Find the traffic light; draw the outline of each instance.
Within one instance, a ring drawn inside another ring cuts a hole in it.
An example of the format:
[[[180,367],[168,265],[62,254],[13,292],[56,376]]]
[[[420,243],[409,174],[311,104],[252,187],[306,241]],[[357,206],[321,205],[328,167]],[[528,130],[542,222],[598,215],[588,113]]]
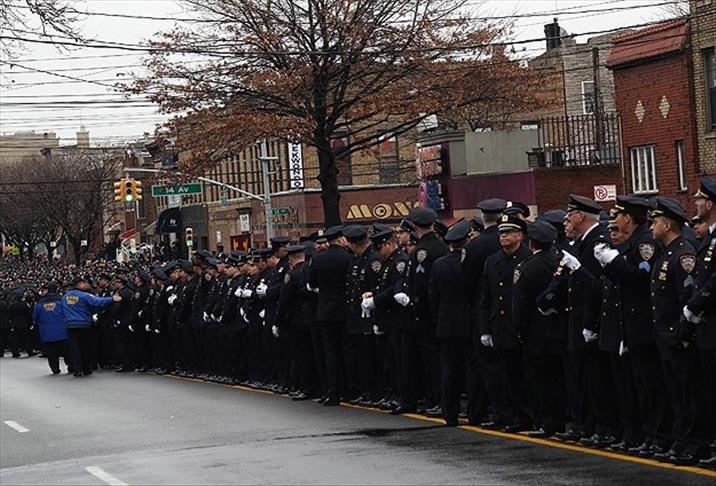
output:
[[[185,237],[186,245],[190,250],[193,246],[193,230],[190,226],[185,229]]]
[[[134,181],[131,179],[123,179],[124,191],[124,198],[125,202],[129,203],[133,202],[135,197],[134,190]]]
[[[115,195],[114,200],[118,202],[120,202],[124,200],[125,196],[125,192],[124,179],[120,179],[120,181],[116,182],[114,182],[114,193]]]
[[[135,198],[138,201],[142,200],[142,192],[141,185],[142,187],[142,182],[138,180],[132,179],[133,183],[134,192]]]

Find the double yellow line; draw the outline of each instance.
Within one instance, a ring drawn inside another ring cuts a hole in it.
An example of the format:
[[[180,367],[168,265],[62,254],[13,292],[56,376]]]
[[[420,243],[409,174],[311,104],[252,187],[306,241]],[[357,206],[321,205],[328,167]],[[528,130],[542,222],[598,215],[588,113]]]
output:
[[[476,433],[536,444],[554,448],[598,456],[660,468],[687,472],[713,478],[716,478],[716,471],[690,466],[680,466],[648,459],[620,454],[603,450],[584,447],[553,440],[528,437],[527,433],[507,433],[464,424],[457,427],[461,429]],[[204,383],[208,383],[251,392],[277,396],[272,391],[260,390],[240,385],[233,385],[210,382],[199,379],[169,375],[164,375],[176,379]],[[415,414],[403,414],[402,417],[443,425],[445,420]],[[382,410],[344,403],[340,403],[342,407],[364,410],[379,413],[389,413]]]

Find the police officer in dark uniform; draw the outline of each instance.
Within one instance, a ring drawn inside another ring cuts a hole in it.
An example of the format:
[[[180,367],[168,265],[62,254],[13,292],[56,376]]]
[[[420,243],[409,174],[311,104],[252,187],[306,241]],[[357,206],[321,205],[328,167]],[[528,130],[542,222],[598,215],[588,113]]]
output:
[[[134,294],[127,285],[128,281],[126,275],[115,275],[113,282],[114,291],[123,299],[119,302],[115,302],[112,307],[111,314],[114,324],[115,334],[117,349],[118,365],[117,372],[127,372],[134,371],[134,365],[132,353],[132,334],[136,325],[134,321],[135,315],[135,311]]]
[[[500,417],[506,424],[503,430],[509,432],[515,432],[528,429],[531,422],[531,411],[528,404],[522,361],[522,352],[511,317],[512,307],[512,291],[516,266],[532,253],[522,242],[526,233],[526,224],[524,220],[515,215],[504,214],[501,218],[498,228],[501,250],[487,258],[482,276],[481,295],[478,324],[482,346],[496,349],[500,364],[500,374],[504,376],[506,388],[491,396],[493,407]]]
[[[650,277],[652,266],[660,252],[646,224],[649,205],[647,199],[633,196],[617,196],[617,202],[612,210],[616,229],[628,239],[619,249],[610,249],[605,245],[595,246],[595,256],[604,268],[604,279],[615,286],[617,290],[615,299],[605,295],[603,304],[605,316],[612,313],[617,320],[616,327],[613,319],[605,319],[600,337],[600,349],[608,345],[612,374],[617,391],[620,420],[624,429],[623,441],[610,447],[623,453],[627,449],[632,449],[631,453],[636,454],[650,447],[651,443],[661,441],[670,430],[669,414],[659,363],[658,352],[654,343],[653,318],[650,300]],[[611,342],[606,344],[608,337]]]
[[[97,361],[99,366],[103,369],[109,369],[117,366],[116,347],[113,329],[113,322],[110,313],[110,308],[100,310],[93,316],[95,331],[98,337],[97,342]],[[113,292],[111,286],[111,277],[105,273],[100,273],[97,277],[97,284],[96,295],[99,297],[111,297]]]
[[[348,270],[352,260],[350,252],[346,249],[347,243],[343,234],[343,227],[335,226],[328,229],[324,234],[329,244],[328,248],[314,255],[309,272],[307,289],[318,292],[317,318],[321,327],[325,365],[327,397],[323,402],[323,406],[336,406],[340,404],[341,384],[344,371],[345,355],[345,322],[347,314],[346,297],[346,286]]]
[[[477,393],[481,390],[475,387],[475,373],[476,367],[472,337],[473,327],[471,318],[472,312],[469,299],[461,279],[462,266],[466,253],[464,247],[471,230],[470,222],[462,221],[452,226],[443,239],[450,247],[450,253],[435,260],[432,269],[430,284],[430,302],[437,324],[437,335],[440,340],[441,362],[442,405],[446,426],[457,426],[460,409],[460,396],[463,388],[467,383],[468,413],[471,423],[476,423],[480,417],[475,417]]]
[[[695,195],[695,202],[698,218],[707,225],[708,229],[697,254],[698,258],[694,290],[693,294],[684,310],[685,317],[696,326],[697,340],[706,401],[706,408],[710,421],[711,440],[710,445],[710,456],[700,461],[700,465],[712,467],[716,466],[716,277],[716,178],[704,178],[701,182],[699,191]]]
[[[134,278],[135,288],[134,300],[135,322],[131,338],[135,360],[135,364],[137,371],[146,371],[150,363],[149,348],[149,334],[146,329],[147,325],[150,321],[153,290],[150,286],[151,282],[151,275],[141,270]]]
[[[266,283],[267,287],[265,297],[265,318],[267,330],[271,334],[275,323],[276,313],[281,290],[285,276],[290,269],[287,254],[287,247],[291,239],[282,235],[270,239],[272,254],[272,258],[277,260],[270,273]],[[274,366],[272,371],[273,379],[277,393],[287,393],[289,389],[289,377],[291,360],[289,334],[285,333],[270,341]]]
[[[425,383],[426,413],[432,416],[442,416],[442,410],[439,404],[441,391],[440,378],[440,357],[439,342],[436,335],[436,324],[429,305],[429,281],[433,262],[448,253],[447,246],[437,236],[431,227],[437,218],[437,213],[429,208],[418,207],[411,210],[409,217],[416,227],[417,242],[415,252],[411,257],[407,268],[404,288],[404,292],[396,294],[394,298],[402,305],[410,305],[412,313],[412,330],[403,334],[401,345],[402,364],[401,369],[404,390],[400,393],[410,401],[391,411],[395,414],[416,412],[418,386],[420,375],[420,367],[422,363],[422,375]]]
[[[520,263],[515,270],[513,277],[512,310],[512,320],[518,339],[524,348],[525,368],[531,407],[534,414],[535,429],[529,432],[529,437],[548,438],[563,427],[564,380],[561,356],[564,350],[564,337],[557,314],[540,312],[537,304],[539,296],[548,288],[562,255],[553,246],[557,236],[557,231],[552,224],[540,220],[528,225],[527,232],[529,248],[533,253]]]
[[[402,391],[410,389],[402,385],[401,365],[401,349],[402,333],[411,331],[411,318],[408,308],[396,302],[395,295],[403,291],[405,275],[409,258],[400,246],[400,241],[389,227],[373,234],[371,238],[372,244],[381,260],[380,266],[371,263],[371,270],[378,270],[378,278],[373,289],[363,294],[362,307],[367,314],[372,317],[373,329],[378,349],[377,357],[378,375],[372,397],[372,405],[387,410],[398,408],[402,402],[407,407],[416,406],[410,401],[415,399],[414,395],[402,395]],[[400,403],[396,400],[400,395]]]
[[[561,253],[561,250],[566,250],[571,246],[569,240],[565,234],[565,230],[564,225],[567,214],[565,210],[558,209],[547,211],[537,217],[537,220],[545,221],[551,224],[557,231],[557,236],[553,244],[554,248]]]
[[[704,417],[700,414],[703,399],[698,381],[698,352],[695,345],[695,328],[682,317],[683,308],[689,300],[694,285],[697,260],[695,249],[683,238],[682,232],[687,216],[680,202],[673,198],[660,197],[655,200],[655,208],[651,213],[653,238],[665,248],[654,262],[651,275],[652,308],[654,315],[657,345],[659,349],[666,386],[674,414],[673,435],[674,441],[668,451],[659,451],[655,446],[653,459],[684,465],[694,465],[700,459],[699,455],[705,452],[700,443],[706,437],[701,437]]]

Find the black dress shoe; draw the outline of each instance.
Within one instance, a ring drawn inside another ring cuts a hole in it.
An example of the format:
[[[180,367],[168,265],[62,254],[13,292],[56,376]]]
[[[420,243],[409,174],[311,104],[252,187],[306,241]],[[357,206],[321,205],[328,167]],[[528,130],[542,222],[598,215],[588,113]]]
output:
[[[554,434],[554,437],[560,440],[567,442],[575,442],[579,441],[582,437],[580,433],[573,429],[569,429],[564,432],[558,432]]]
[[[58,370],[52,370],[52,374],[55,375],[57,375],[61,373],[61,370],[57,369]]]
[[[715,468],[716,466],[716,451],[712,451],[710,457],[705,459],[701,459],[698,464],[703,467]]]
[[[694,466],[698,464],[699,460],[697,456],[689,452],[684,451],[680,453],[670,456],[667,461],[672,464],[683,466]]]
[[[307,400],[307,395],[301,392],[296,394],[290,398],[294,401],[300,401]]]
[[[639,445],[634,447],[630,447],[626,452],[628,454],[634,456],[638,456],[642,452],[648,451],[651,447],[652,443],[651,439],[647,438],[643,443]]]
[[[452,419],[450,420],[446,420],[445,422],[445,426],[448,427],[456,427],[459,425],[457,419],[452,420]]]
[[[672,449],[667,450],[669,451],[664,451],[658,452],[653,454],[652,459],[653,459],[660,462],[670,462],[670,458],[673,456],[678,456],[680,453]]]
[[[537,428],[539,429],[529,431],[528,436],[532,438],[548,438],[555,434],[553,433],[555,432],[545,430],[544,428]]]
[[[74,372],[73,375],[75,377],[81,377],[85,376],[82,372],[78,371],[76,372]]]
[[[582,437],[582,438],[578,440],[579,444],[587,447],[591,447],[595,445],[601,438],[601,436],[596,433],[589,437]]]
[[[324,401],[322,405],[325,407],[333,407],[338,406],[340,405],[340,401],[337,399],[329,399],[325,401]]]
[[[593,446],[597,448],[606,448],[615,443],[616,443],[617,439],[615,437],[608,435],[599,435],[599,436],[595,442],[594,442]]]
[[[434,406],[436,407],[429,408],[425,410],[424,415],[428,417],[435,418],[442,417],[443,415],[443,409],[438,405]]]
[[[409,414],[413,414],[417,412],[416,407],[412,407],[398,406],[399,407],[393,409],[389,411],[389,414],[394,415]]]
[[[491,420],[489,421],[483,422],[479,424],[479,427],[487,429],[495,430],[496,429],[501,429],[505,427],[505,424],[501,422]]]
[[[86,376],[92,375],[93,374],[92,370],[86,370],[88,371],[83,371],[83,375]]]
[[[518,424],[513,424],[503,427],[501,430],[506,433],[517,433],[528,430],[528,428],[526,425]]]

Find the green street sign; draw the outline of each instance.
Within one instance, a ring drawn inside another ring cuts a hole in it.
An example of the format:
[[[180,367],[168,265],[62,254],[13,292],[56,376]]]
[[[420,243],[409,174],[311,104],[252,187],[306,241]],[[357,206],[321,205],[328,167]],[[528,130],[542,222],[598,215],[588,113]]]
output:
[[[226,195],[222,195],[221,198],[221,206],[223,207],[227,207],[228,205],[228,196]]]
[[[277,208],[272,208],[272,215],[275,216],[279,215],[284,216],[285,216],[290,214],[290,208],[286,207],[281,207]]]
[[[152,186],[152,195],[155,197],[169,196],[184,195],[201,194],[203,191],[202,183],[196,182],[197,183],[177,184],[179,185],[166,186],[156,185]]]

